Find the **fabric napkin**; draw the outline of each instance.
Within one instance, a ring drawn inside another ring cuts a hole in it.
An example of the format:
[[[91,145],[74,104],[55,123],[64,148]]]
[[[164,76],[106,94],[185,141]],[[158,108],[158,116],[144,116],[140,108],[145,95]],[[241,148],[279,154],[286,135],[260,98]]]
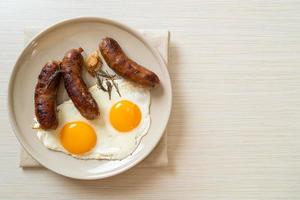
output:
[[[168,63],[169,41],[169,31],[165,30],[139,30],[140,32],[153,47],[158,50],[158,51],[164,60],[167,65]],[[162,167],[167,166],[168,162],[167,147],[167,133],[165,132],[161,140],[155,148],[148,157],[143,160],[137,167]],[[31,168],[42,167],[28,152],[21,148],[19,166],[23,168]],[[40,28],[26,28],[24,31],[25,36],[24,39],[25,45],[35,35],[39,32]]]

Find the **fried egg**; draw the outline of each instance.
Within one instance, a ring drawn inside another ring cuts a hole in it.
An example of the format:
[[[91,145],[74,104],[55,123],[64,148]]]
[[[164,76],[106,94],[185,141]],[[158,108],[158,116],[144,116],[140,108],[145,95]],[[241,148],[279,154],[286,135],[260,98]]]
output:
[[[88,120],[81,116],[71,100],[65,101],[57,107],[59,125],[56,130],[45,130],[37,128],[37,136],[44,146],[52,150],[59,151],[80,159],[101,159],[118,160],[123,159],[134,152],[141,140],[147,133],[150,126],[150,116],[149,112],[150,102],[150,90],[125,80],[121,79],[116,81],[121,95],[121,98],[114,88],[111,94],[111,99],[109,99],[108,93],[98,88],[97,84],[88,89],[96,101],[100,111],[100,116],[93,120]],[[34,127],[38,127],[38,122],[35,121]]]

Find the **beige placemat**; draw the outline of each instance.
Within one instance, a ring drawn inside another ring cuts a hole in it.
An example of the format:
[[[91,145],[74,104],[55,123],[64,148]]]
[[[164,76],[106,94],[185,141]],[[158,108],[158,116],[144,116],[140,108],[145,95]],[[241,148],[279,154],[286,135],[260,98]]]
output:
[[[165,30],[140,30],[141,34],[147,39],[154,48],[156,48],[163,58],[167,65],[168,63],[169,31]],[[168,165],[167,146],[167,133],[165,133],[160,142],[148,157],[141,162],[138,166],[141,167],[162,167]],[[28,152],[21,148],[19,166],[23,168],[29,168],[42,167]],[[40,28],[26,28],[24,31],[25,36],[23,41],[26,43],[35,35],[39,32]]]

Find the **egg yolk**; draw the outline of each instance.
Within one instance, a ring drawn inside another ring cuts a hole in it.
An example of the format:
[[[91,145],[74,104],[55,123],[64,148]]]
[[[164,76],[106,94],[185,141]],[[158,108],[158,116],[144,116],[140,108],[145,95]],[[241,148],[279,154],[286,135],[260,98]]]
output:
[[[127,100],[123,100],[114,104],[111,109],[109,119],[110,117],[110,122],[115,129],[121,132],[127,132],[137,127],[139,124],[141,120],[141,112],[138,106],[135,104]]]
[[[60,133],[60,137],[61,143],[65,149],[69,152],[73,154],[81,154],[85,153],[89,151],[96,145],[97,137],[95,132],[93,128],[85,122],[76,121],[74,122],[66,123]]]

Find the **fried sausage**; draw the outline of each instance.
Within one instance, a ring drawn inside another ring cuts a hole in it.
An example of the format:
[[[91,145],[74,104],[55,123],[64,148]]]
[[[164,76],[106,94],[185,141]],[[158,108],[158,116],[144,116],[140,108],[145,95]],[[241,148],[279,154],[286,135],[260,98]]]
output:
[[[69,96],[73,102],[75,106],[84,118],[91,120],[94,119],[99,115],[99,111],[98,106],[95,100],[94,100],[81,76],[81,70],[84,62],[83,57],[81,54],[83,50],[81,47],[77,49],[72,49],[67,52],[64,57],[61,66],[62,74],[64,82],[65,87]]]
[[[35,88],[34,100],[35,106],[35,113],[37,120],[40,124],[40,128],[45,129],[56,129],[58,125],[58,122],[56,114],[56,99],[59,82],[60,82],[61,74],[59,70],[59,62],[53,61],[49,61],[51,62],[46,63],[42,69],[38,77],[38,81]]]
[[[118,43],[113,39],[108,37],[103,39],[99,46],[99,48],[106,62],[109,66],[112,69],[119,75],[125,78],[142,85],[154,87],[155,85],[159,83],[159,79],[157,75],[153,72],[138,64],[126,56],[126,55],[123,51]]]

